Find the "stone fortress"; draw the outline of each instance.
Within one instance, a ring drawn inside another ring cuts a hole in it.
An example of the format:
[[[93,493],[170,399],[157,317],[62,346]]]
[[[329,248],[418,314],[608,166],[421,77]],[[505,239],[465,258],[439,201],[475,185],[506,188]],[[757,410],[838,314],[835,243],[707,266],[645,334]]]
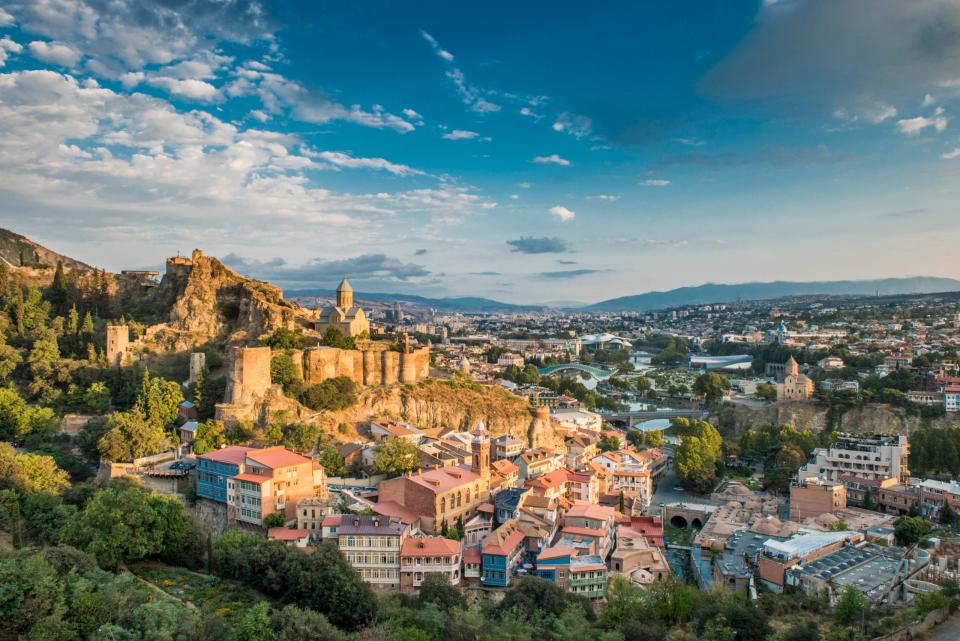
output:
[[[315,324],[315,330],[321,334],[330,328],[336,328],[346,336],[354,338],[356,347],[352,349],[318,346],[290,351],[294,367],[307,385],[312,386],[337,377],[346,377],[361,386],[387,386],[399,384],[414,384],[429,377],[430,362],[429,347],[411,348],[408,337],[404,335],[400,350],[392,349],[391,343],[360,338],[369,335],[369,323],[363,310],[353,304],[353,290],[345,278],[338,287],[336,305],[324,308]],[[256,406],[269,396],[280,398],[283,391],[272,389],[270,374],[271,347],[234,347],[224,402],[216,407],[216,418],[223,421],[252,419],[262,415]]]

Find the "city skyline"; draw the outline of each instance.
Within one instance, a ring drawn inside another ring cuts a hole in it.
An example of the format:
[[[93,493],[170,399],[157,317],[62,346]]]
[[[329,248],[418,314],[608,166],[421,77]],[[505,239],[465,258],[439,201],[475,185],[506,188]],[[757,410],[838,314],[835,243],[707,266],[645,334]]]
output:
[[[960,8],[948,1],[874,2],[868,15],[856,3],[783,0],[641,6],[620,2],[587,10],[572,3],[472,8],[373,2],[340,7],[194,2],[180,16],[151,4],[47,0],[7,4],[0,13],[0,225],[70,256],[113,270],[161,265],[166,256],[200,247],[239,271],[292,289],[331,288],[346,274],[358,290],[440,296],[477,295],[510,302],[597,300],[708,282],[863,279],[915,275],[960,277],[949,261],[958,235],[955,227],[960,144],[952,118],[960,90]]]

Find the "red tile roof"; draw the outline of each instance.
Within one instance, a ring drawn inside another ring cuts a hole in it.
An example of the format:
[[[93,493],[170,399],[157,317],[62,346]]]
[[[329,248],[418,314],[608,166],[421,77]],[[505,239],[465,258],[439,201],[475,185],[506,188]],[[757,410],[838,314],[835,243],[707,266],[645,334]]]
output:
[[[227,446],[198,456],[198,458],[217,462],[230,463],[237,465],[242,465],[245,459],[247,452],[254,450],[254,448],[239,446]]]
[[[278,527],[269,528],[267,535],[268,539],[284,541],[295,541],[309,536],[309,531],[305,530],[287,528],[287,527],[280,526]]]
[[[239,481],[246,481],[254,483],[261,484],[264,482],[272,480],[271,477],[264,476],[248,473],[244,473],[242,474],[238,474],[232,478]]]
[[[463,542],[451,540],[443,537],[410,537],[405,540],[401,549],[400,556],[405,557],[430,556],[444,556],[460,554]]]
[[[272,469],[296,465],[311,461],[311,459],[291,451],[281,446],[276,446],[252,451],[247,453],[247,458],[251,459]]]
[[[557,545],[552,547],[544,549],[537,557],[537,561],[547,560],[567,556],[574,557],[577,553],[575,549],[569,546]]]

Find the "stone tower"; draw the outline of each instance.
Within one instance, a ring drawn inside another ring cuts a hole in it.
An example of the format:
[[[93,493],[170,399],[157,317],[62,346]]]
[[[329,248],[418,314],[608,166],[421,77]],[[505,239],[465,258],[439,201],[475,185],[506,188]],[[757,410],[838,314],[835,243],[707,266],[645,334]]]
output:
[[[345,310],[353,307],[353,289],[345,277],[339,285],[336,291],[337,295],[337,307],[341,308]]]
[[[791,376],[795,377],[799,375],[799,366],[796,360],[791,355],[784,367],[784,377]]]
[[[482,478],[488,478],[490,473],[490,442],[489,435],[482,421],[478,421],[476,428],[473,433],[473,438],[471,444],[472,457],[471,466],[471,470],[475,473],[479,474]]]
[[[188,384],[195,384],[199,378],[201,374],[205,369],[205,353],[201,352],[194,352],[190,354],[189,367],[189,373]]]
[[[108,325],[106,328],[106,355],[108,363],[112,366],[122,366],[126,352],[129,346],[129,328],[125,325]]]

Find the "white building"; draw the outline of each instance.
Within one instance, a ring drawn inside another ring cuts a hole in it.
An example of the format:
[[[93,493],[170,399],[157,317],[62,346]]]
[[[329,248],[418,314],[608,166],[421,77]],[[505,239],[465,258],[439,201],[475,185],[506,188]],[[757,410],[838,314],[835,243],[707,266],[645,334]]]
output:
[[[902,483],[909,475],[908,464],[909,442],[905,435],[864,435],[840,434],[830,448],[817,448],[814,452],[812,460],[799,470],[798,479],[817,477],[824,480],[836,482],[840,481],[842,475],[851,475],[868,479],[896,478]]]

